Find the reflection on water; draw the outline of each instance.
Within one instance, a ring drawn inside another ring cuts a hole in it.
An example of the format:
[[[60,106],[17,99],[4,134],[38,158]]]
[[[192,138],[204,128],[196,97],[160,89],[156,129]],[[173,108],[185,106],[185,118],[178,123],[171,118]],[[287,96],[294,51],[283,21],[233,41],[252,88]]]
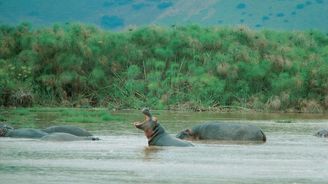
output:
[[[327,183],[328,173],[328,140],[311,136],[319,128],[328,127],[328,119],[314,120],[299,119],[291,123],[277,123],[272,120],[262,120],[240,119],[224,120],[245,123],[250,123],[261,127],[266,133],[268,140],[265,144],[217,144],[217,142],[211,142],[200,141],[194,142],[195,147],[147,147],[147,141],[142,132],[133,128],[130,121],[105,125],[98,129],[94,128],[94,133],[103,140],[94,142],[83,141],[79,142],[45,142],[37,140],[0,138],[0,177],[6,184],[23,183],[33,183],[37,184],[52,183],[190,183]],[[177,115],[166,116],[159,114],[162,120],[162,124],[172,133],[193,125],[203,120],[212,120],[209,116],[198,117],[193,120],[186,120],[186,115],[179,119]],[[133,115],[137,120],[143,116]]]

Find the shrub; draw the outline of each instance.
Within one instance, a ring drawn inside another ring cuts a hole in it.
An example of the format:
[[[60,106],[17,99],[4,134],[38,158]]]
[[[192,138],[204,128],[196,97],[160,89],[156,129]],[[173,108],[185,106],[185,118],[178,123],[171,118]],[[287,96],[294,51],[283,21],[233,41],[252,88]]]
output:
[[[204,27],[193,25],[167,28],[156,26],[151,26],[119,32],[104,31],[95,27],[79,24],[55,25],[51,27],[35,28],[28,24],[22,24],[15,27],[7,26],[0,26],[0,106],[29,106],[34,104],[47,105],[82,106],[99,106],[103,105],[112,108],[140,108],[140,106],[151,106],[159,109],[182,108],[200,110],[221,106],[240,106],[248,108],[273,110],[273,111],[293,109],[314,112],[319,112],[327,110],[328,70],[328,38],[326,34],[314,31],[304,32],[284,32],[268,30],[255,31],[243,26],[233,28],[223,27]]]

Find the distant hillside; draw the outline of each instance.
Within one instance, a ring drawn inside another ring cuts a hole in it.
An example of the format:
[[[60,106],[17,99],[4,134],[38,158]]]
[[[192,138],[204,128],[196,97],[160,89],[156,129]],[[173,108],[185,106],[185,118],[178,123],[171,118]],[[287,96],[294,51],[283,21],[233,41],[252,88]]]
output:
[[[38,26],[46,26],[56,23],[77,22],[81,22],[98,26],[105,29],[120,30],[127,28],[154,24],[165,25],[169,26],[174,24],[183,25],[193,23],[203,25],[234,25],[243,24],[256,29],[266,28],[288,30],[299,30],[316,29],[327,32],[328,30],[328,0],[64,0],[57,1],[53,0],[0,0],[0,24],[8,24],[15,25],[22,22],[28,22]]]

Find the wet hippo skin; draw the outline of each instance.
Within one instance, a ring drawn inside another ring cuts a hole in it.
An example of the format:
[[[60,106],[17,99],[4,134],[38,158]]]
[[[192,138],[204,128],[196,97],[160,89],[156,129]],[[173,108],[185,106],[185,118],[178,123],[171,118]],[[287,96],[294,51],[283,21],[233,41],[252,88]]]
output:
[[[88,140],[99,140],[99,138],[93,137],[92,134],[81,128],[74,126],[69,125],[55,126],[49,127],[43,130],[30,128],[23,128],[15,129],[12,127],[5,124],[0,124],[0,137],[22,138],[40,139],[43,140],[64,141]]]
[[[145,109],[142,110],[142,112],[145,116],[145,121],[143,122],[135,122],[134,124],[136,128],[143,130],[148,140],[148,145],[151,146],[172,146],[183,147],[194,146],[191,143],[186,141],[180,140],[168,134],[165,130],[157,120],[157,118],[152,116],[149,110],[145,108]]]
[[[100,139],[90,136],[77,136],[72,134],[66,133],[58,132],[56,133],[51,133],[42,137],[41,140],[52,141],[75,141],[92,140],[98,140]]]
[[[38,129],[26,128],[20,128],[18,129],[13,129],[8,131],[5,135],[5,137],[22,138],[40,138],[48,134],[49,133],[47,133],[43,131]]]
[[[266,137],[262,130],[254,125],[250,125],[230,123],[208,122],[209,123],[200,124],[195,126],[191,129],[187,129],[182,131],[175,136],[180,139],[197,140],[212,140],[235,141],[253,141],[264,142],[266,141]]]
[[[85,130],[81,128],[75,126],[69,125],[62,125],[58,126],[52,126],[45,129],[43,129],[43,131],[49,133],[53,133],[58,132],[67,133],[77,136],[92,136],[92,134]]]
[[[328,138],[328,129],[321,129],[323,130],[319,130],[319,131],[315,133],[315,136],[319,137]]]

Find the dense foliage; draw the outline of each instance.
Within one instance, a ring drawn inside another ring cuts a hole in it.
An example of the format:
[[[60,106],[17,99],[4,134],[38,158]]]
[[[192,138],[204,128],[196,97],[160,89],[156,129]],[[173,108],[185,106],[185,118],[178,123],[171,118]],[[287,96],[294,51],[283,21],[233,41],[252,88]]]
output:
[[[179,108],[195,110],[213,108],[238,107],[261,110],[278,111],[297,111],[322,112],[328,109],[328,38],[326,34],[314,31],[302,32],[253,31],[245,27],[228,28],[224,27],[174,26],[167,28],[152,26],[119,32],[107,32],[91,26],[77,24],[55,25],[49,28],[32,29],[29,24],[22,24],[15,27],[5,26],[0,26],[0,105],[5,106],[55,105],[66,106],[104,106],[112,108],[137,108],[148,106],[157,109],[170,109]]]

